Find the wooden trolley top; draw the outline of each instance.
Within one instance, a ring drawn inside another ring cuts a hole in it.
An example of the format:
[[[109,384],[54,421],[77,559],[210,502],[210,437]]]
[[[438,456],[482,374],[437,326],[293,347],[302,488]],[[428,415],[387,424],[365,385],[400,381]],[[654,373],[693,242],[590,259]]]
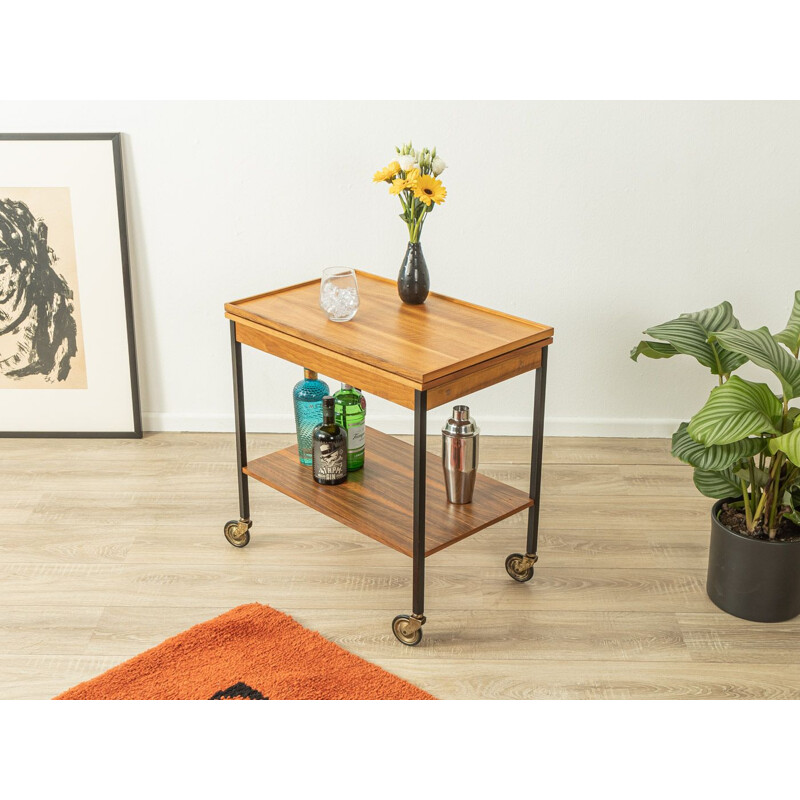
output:
[[[347,323],[330,322],[319,306],[319,279],[225,304],[226,317],[236,322],[237,340],[413,409],[415,390],[427,391],[429,409],[534,368],[541,364],[541,348],[551,343],[554,328],[431,292],[423,306],[404,305],[398,297],[395,281],[356,270],[361,305],[355,318]]]

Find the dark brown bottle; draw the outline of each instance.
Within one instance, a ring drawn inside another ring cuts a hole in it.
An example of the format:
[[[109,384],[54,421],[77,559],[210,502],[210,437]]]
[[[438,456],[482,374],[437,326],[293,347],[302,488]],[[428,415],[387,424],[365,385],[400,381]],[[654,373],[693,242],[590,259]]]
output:
[[[344,482],[347,478],[347,435],[345,429],[335,422],[335,413],[334,398],[330,396],[325,396],[322,401],[322,407],[323,419],[322,423],[314,428],[312,438],[313,478],[317,483],[325,485],[335,485]]]

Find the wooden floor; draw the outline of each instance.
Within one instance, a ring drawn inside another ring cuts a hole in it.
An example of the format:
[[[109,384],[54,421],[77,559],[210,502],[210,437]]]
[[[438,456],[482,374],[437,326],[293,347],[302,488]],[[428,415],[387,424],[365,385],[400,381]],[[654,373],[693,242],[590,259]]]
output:
[[[259,484],[252,483],[253,538],[247,549],[233,549],[222,537],[222,523],[237,515],[233,436],[220,434],[151,434],[140,440],[0,440],[0,698],[47,698],[118,663],[199,622],[246,602],[263,602],[281,610],[349,650],[396,673],[441,698],[800,698],[800,620],[766,626],[728,617],[709,602],[704,589],[710,502],[695,492],[690,471],[669,457],[667,440],[559,438],[546,440],[539,565],[532,583],[516,584],[504,573],[505,556],[524,550],[526,514],[516,515],[427,559],[425,639],[417,649],[399,645],[389,629],[393,616],[411,611],[411,560]],[[528,479],[529,439],[483,438],[482,472],[523,489]],[[289,445],[290,435],[249,436],[252,457]]]

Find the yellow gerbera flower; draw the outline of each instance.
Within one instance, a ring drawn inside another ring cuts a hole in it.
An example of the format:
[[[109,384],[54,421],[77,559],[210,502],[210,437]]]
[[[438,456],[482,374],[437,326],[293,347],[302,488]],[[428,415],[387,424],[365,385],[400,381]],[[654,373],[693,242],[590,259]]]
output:
[[[400,166],[398,162],[394,161],[384,168],[376,172],[373,177],[373,182],[391,181],[400,171]]]
[[[420,170],[415,168],[408,171],[406,176],[406,180],[408,185],[407,188],[413,188],[417,179],[420,177]]]
[[[434,202],[438,205],[444,202],[447,193],[445,188],[439,180],[430,175],[420,175],[416,180],[413,188],[414,196],[427,206]]]
[[[389,193],[393,195],[399,195],[402,191],[406,189],[411,188],[407,179],[396,178],[392,182],[389,188]]]

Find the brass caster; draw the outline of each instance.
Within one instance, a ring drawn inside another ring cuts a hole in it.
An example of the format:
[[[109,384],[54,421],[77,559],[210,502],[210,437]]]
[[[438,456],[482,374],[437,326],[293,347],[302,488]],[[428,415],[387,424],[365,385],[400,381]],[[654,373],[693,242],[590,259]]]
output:
[[[505,565],[506,570],[510,577],[518,582],[527,582],[534,576],[534,565],[538,560],[538,555],[534,554],[524,555],[518,553],[509,555],[506,560]]]
[[[252,520],[232,520],[227,522],[224,527],[224,534],[226,539],[232,546],[241,548],[246,546],[250,540],[250,534],[249,530],[252,525]]]
[[[416,646],[422,639],[422,626],[426,620],[425,616],[410,615],[397,615],[392,622],[392,630],[396,638],[403,644],[409,646]]]

